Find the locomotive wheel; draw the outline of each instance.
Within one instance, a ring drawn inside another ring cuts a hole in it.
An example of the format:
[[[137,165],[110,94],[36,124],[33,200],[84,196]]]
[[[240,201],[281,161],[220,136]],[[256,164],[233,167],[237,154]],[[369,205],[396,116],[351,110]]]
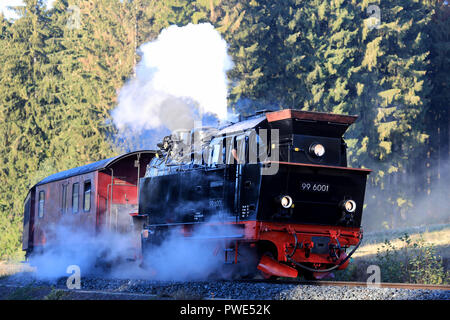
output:
[[[263,242],[258,244],[258,246],[254,248],[247,248],[250,249],[246,252],[247,260],[247,271],[246,275],[241,278],[250,279],[261,279],[274,280],[278,278],[278,277],[268,273],[262,271],[257,268],[262,257],[266,255],[269,257],[273,258],[277,257],[276,248],[272,243],[268,242]]]
[[[313,274],[313,272],[304,270],[303,272],[302,270],[302,274],[306,281],[307,280],[316,280],[316,279]]]
[[[313,281],[325,279],[330,278],[334,278],[334,274],[332,272],[326,273],[317,273],[310,271],[306,270],[302,270],[300,271],[299,271],[304,278],[305,280],[309,280]]]
[[[238,264],[223,264],[219,272],[218,276],[223,279],[229,280],[244,279],[252,278],[255,273],[257,262],[256,251],[254,248],[250,248],[247,244],[240,244],[238,248]]]
[[[238,269],[237,265],[233,264],[224,264],[221,269],[219,277],[222,279],[227,280],[235,280],[237,277],[238,279]]]

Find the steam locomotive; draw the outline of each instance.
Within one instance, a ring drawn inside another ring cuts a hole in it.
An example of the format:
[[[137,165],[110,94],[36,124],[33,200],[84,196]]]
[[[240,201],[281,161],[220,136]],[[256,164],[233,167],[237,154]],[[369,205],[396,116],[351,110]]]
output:
[[[160,244],[171,229],[181,227],[187,236],[194,234],[197,226],[203,224],[233,224],[235,228],[232,234],[214,235],[227,241],[224,250],[224,263],[239,266],[251,253],[257,257],[253,270],[265,277],[297,277],[300,273],[308,278],[319,278],[335,269],[343,269],[347,266],[349,258],[362,240],[361,220],[367,174],[371,170],[347,168],[346,145],[342,137],[348,127],[357,117],[295,110],[283,110],[275,112],[263,112],[247,119],[212,132],[209,127],[168,136],[160,146],[161,151],[150,163],[140,185],[139,214],[148,218],[143,230],[142,246],[144,255],[148,248]],[[356,246],[348,256],[345,251],[352,246]]]
[[[301,275],[308,279],[321,278],[334,270],[346,269],[351,256],[361,243],[363,235],[361,224],[366,180],[370,170],[347,167],[346,145],[342,135],[357,117],[353,116],[285,109],[280,111],[262,111],[244,120],[217,128],[205,127],[177,131],[165,138],[156,151],[148,150],[138,151],[50,176],[31,188],[25,204],[24,234],[23,249],[29,254],[46,245],[45,229],[48,224],[57,222],[67,212],[80,216],[79,225],[96,233],[106,230],[121,230],[121,222],[131,217],[134,232],[140,237],[139,255],[151,260],[152,249],[161,245],[174,230],[187,239],[202,241],[221,241],[217,252],[230,276],[297,277]],[[213,232],[199,238],[196,229],[210,227]],[[46,198],[54,196],[51,207],[46,208]],[[66,198],[70,187],[72,191],[72,206]],[[45,210],[50,218],[45,222]],[[131,232],[123,227],[121,232]]]

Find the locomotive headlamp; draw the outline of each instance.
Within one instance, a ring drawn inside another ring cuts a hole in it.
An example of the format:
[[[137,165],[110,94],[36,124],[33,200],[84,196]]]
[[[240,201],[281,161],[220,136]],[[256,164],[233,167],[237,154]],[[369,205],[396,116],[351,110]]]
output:
[[[293,205],[293,201],[291,197],[286,195],[281,198],[281,205],[285,208],[289,208]]]
[[[310,153],[317,157],[322,157],[325,153],[325,149],[323,145],[321,144],[312,144],[310,148]]]
[[[343,207],[345,210],[346,211],[350,213],[354,212],[356,209],[356,205],[355,201],[351,200],[345,200],[343,203]]]

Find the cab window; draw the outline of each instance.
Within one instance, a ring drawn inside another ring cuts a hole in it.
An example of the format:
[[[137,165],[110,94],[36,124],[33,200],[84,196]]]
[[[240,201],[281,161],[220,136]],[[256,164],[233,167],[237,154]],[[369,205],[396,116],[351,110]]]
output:
[[[240,164],[246,163],[247,161],[247,154],[246,149],[247,151],[247,145],[248,137],[244,135],[243,135],[236,137],[236,154],[237,162]]]
[[[209,154],[208,165],[213,166],[220,164],[223,164],[223,139],[221,138],[215,138],[211,143],[209,149]]]
[[[226,156],[225,163],[228,164],[235,164],[235,160],[233,156],[233,150],[235,150],[235,136],[229,136],[225,138],[226,150]]]
[[[249,163],[251,163],[264,162],[267,158],[268,154],[267,150],[267,146],[265,142],[255,130],[253,130],[249,133],[248,138],[248,154],[249,160],[248,158]]]

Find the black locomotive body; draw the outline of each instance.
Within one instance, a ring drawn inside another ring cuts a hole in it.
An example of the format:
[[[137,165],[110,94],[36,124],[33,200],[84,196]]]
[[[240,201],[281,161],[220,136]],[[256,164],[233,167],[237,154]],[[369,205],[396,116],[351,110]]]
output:
[[[355,116],[320,113],[286,109],[281,111],[261,113],[245,120],[216,130],[201,128],[189,132],[179,133],[165,140],[158,155],[149,163],[145,177],[140,179],[139,196],[139,217],[144,217],[146,221],[142,235],[143,252],[161,242],[167,232],[175,228],[180,228],[190,237],[199,225],[217,225],[232,224],[241,231],[227,239],[225,252],[233,252],[231,261],[226,253],[223,261],[238,264],[244,247],[257,252],[258,262],[255,266],[266,276],[279,276],[296,277],[300,273],[313,277],[319,277],[335,269],[341,269],[347,266],[349,257],[345,252],[351,247],[357,247],[362,239],[361,221],[367,175],[371,170],[347,168],[346,147],[343,136],[349,126],[356,120]]]

